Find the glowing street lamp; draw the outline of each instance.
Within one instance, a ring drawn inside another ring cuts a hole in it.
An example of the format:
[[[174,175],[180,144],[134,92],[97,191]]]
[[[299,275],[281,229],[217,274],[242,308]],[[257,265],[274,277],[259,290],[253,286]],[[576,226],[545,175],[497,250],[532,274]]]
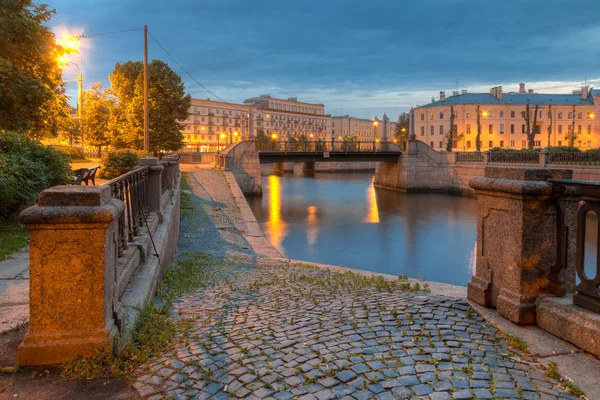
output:
[[[483,111],[482,114],[483,117],[487,117],[489,115],[488,111]]]
[[[224,133],[219,134],[221,135],[217,135],[218,144],[217,149],[217,153],[220,153],[220,139],[224,138],[226,137]]]
[[[78,74],[77,80],[78,84],[78,116],[82,147],[85,148],[84,144],[83,123],[82,119],[83,103],[83,84],[81,71],[79,65],[74,62],[68,60],[66,56],[62,55],[57,58],[57,63],[61,66],[65,66],[70,64],[73,65],[77,68]]]
[[[271,136],[272,140],[277,140],[277,136],[278,137],[276,133],[273,133]]]

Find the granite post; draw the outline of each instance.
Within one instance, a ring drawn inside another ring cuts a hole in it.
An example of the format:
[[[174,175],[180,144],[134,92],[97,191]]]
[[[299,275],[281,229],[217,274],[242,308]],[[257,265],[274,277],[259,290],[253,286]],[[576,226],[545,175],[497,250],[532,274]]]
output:
[[[159,217],[159,222],[162,222],[161,202],[162,174],[165,168],[164,165],[160,164],[158,158],[154,157],[146,157],[139,160],[139,166],[150,166],[148,180],[148,197],[150,211],[156,213]]]
[[[478,209],[476,271],[468,286],[468,298],[486,307],[496,307],[499,314],[518,324],[535,324],[536,320],[535,305],[538,294],[548,286],[550,270],[556,261],[556,210],[549,200],[553,185],[546,181],[551,178],[570,179],[573,171],[558,169],[515,167],[499,167],[487,166],[485,172],[485,177],[475,177],[470,182],[470,187],[476,191]]]
[[[113,322],[113,302],[118,251],[118,217],[124,209],[124,203],[111,197],[110,186],[58,186],[42,191],[37,205],[21,212],[20,218],[30,232],[30,320],[28,332],[18,350],[17,365],[57,364],[80,356],[90,356],[100,346],[111,345],[117,330]]]

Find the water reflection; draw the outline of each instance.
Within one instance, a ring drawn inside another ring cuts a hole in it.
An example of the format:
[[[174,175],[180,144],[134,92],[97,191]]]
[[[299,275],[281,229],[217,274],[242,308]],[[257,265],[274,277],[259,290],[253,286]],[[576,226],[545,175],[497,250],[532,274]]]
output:
[[[369,173],[316,173],[309,177],[299,177],[292,174],[263,176],[263,198],[249,198],[249,203],[268,238],[282,253],[291,258],[337,265],[397,275],[404,274],[429,280],[465,285],[471,276],[471,266],[476,236],[476,202],[473,198],[436,194],[410,194],[374,188],[372,184],[373,175]]]

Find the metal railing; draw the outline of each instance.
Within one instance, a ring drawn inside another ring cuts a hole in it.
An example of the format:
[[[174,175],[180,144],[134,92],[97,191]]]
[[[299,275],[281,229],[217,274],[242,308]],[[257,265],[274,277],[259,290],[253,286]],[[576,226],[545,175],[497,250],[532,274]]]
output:
[[[356,141],[334,140],[324,141],[326,140],[308,140],[304,141],[300,140],[288,140],[282,141],[270,140],[268,141],[256,141],[256,147],[257,151],[265,153],[271,152],[288,153],[298,152],[303,153],[339,152],[346,153],[365,153],[386,152],[401,153],[401,148],[391,141]]]
[[[456,162],[470,162],[479,163],[484,162],[484,153],[475,151],[476,152],[456,152]]]
[[[491,151],[489,154],[489,163],[499,163],[522,164],[532,164],[536,165],[539,164],[540,157],[539,153],[535,152],[508,152]]]
[[[596,256],[595,274],[590,278],[585,271],[585,262],[586,222],[589,212],[595,212],[596,218],[600,218],[600,183],[562,179],[549,180],[553,185],[553,198],[557,211],[557,262],[551,269],[549,278],[551,291],[558,295],[564,295],[564,288],[574,286],[573,304],[600,314],[600,259]],[[575,271],[580,283],[568,282],[566,286],[564,280],[560,278],[562,270],[569,267],[569,260],[574,260],[569,254],[575,252]],[[569,244],[569,236],[575,234],[576,240],[575,250]],[[600,255],[600,241],[596,240],[596,252]],[[560,198],[567,198],[570,200],[563,202]],[[578,206],[573,208],[574,200]]]
[[[582,153],[574,152],[561,152],[559,153],[547,153],[548,159],[548,164],[565,165],[597,166],[600,166],[600,152],[580,152]]]
[[[118,177],[106,183],[111,188],[111,196],[124,202],[126,207],[119,217],[118,221],[119,227],[118,255],[122,256],[124,251],[128,246],[128,242],[133,242],[139,233],[139,229],[149,214],[148,180],[150,167],[138,167],[132,171]]]

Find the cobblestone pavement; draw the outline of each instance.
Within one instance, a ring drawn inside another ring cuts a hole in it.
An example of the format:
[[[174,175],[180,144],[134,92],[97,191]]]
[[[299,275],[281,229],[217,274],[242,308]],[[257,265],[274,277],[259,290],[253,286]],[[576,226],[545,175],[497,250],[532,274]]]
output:
[[[216,399],[232,398],[313,399],[426,399],[513,398],[536,399],[576,398],[565,393],[555,381],[546,377],[536,360],[510,350],[502,335],[475,313],[465,301],[446,298],[421,291],[400,278],[394,281],[347,272],[340,273],[303,265],[291,265],[279,260],[257,260],[250,249],[244,249],[243,236],[230,230],[220,230],[220,238],[206,225],[203,233],[187,231],[186,249],[202,246],[191,239],[202,237],[212,240],[218,254],[236,257],[239,267],[235,273],[227,273],[213,286],[177,299],[172,317],[187,322],[173,348],[141,369],[134,385],[140,394],[151,399],[171,398]],[[238,227],[233,206],[224,190],[218,195],[202,188],[211,179],[220,186],[218,172],[210,170],[211,176],[195,173],[197,180],[191,187],[199,197],[194,200],[206,210],[218,202],[221,214],[208,215],[213,227],[226,222]],[[183,229],[192,229],[195,224],[187,224]]]

